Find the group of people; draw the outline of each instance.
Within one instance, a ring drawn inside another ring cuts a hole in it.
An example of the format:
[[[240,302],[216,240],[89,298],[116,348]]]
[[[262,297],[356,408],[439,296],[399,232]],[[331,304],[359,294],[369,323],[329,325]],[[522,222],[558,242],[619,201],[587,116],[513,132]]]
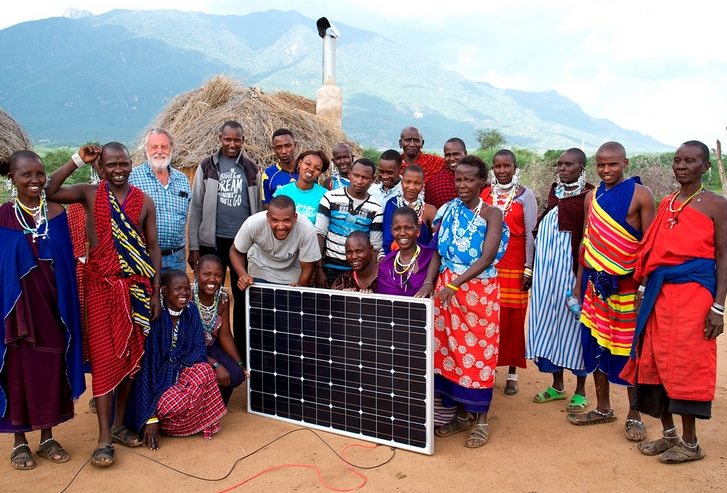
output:
[[[627,386],[631,405],[624,425],[627,439],[640,442],[639,450],[669,464],[703,458],[696,436],[695,418],[710,418],[716,379],[716,337],[722,332],[727,280],[727,199],[701,187],[701,178],[710,166],[708,148],[698,141],[685,142],[676,152],[672,168],[681,188],[661,203],[658,212],[650,190],[623,173],[628,164],[624,147],[612,141],[599,148],[594,163],[602,181],[597,188],[585,181],[586,154],[574,147],[561,154],[545,212],[539,214],[534,194],[521,184],[517,157],[508,149],[496,152],[491,169],[457,137],[444,143],[443,157],[422,153],[424,141],[418,128],[404,128],[399,143],[403,152],[387,149],[376,163],[366,158],[354,159],[351,148],[343,143],[333,147],[331,162],[324,150],[298,150],[291,130],[275,130],[270,144],[278,162],[262,171],[243,153],[244,133],[238,121],[221,125],[218,151],[200,162],[191,187],[185,175],[171,167],[175,139],[164,129],[151,129],[142,144],[148,161],[132,170],[129,151],[120,143],[85,146],[49,177],[39,157],[31,151],[16,152],[8,163],[14,198],[0,207],[0,234],[7,245],[1,257],[4,336],[0,342],[0,431],[16,434],[10,463],[19,470],[36,467],[25,433],[41,429],[39,456],[63,463],[70,457],[52,435],[53,427],[73,417],[73,401],[85,391],[84,373],[90,370],[100,435],[90,463],[102,467],[114,463],[114,445],[159,447],[159,435],[215,434],[233,391],[247,376],[244,289],[257,282],[434,298],[435,434],[444,438],[467,430],[466,447],[479,448],[489,440],[488,417],[498,365],[508,367],[504,394],[518,394],[517,371],[532,359],[541,372],[553,374],[553,385],[533,397],[536,404],[567,399],[563,371],[572,370],[578,382],[567,407],[570,422],[579,426],[615,421],[609,398],[609,383]],[[73,171],[89,163],[100,177],[89,184],[62,185]],[[663,420],[663,437],[648,443],[640,411]],[[597,403],[589,412],[584,381],[593,373]],[[682,415],[682,438],[677,434],[672,415]],[[223,287],[229,267],[232,299]],[[187,264],[194,272],[193,283],[186,274]]]

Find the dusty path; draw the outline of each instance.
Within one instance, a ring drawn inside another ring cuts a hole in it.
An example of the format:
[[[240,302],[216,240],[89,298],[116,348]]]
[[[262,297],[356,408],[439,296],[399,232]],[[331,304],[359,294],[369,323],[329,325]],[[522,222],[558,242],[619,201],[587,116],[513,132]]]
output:
[[[464,448],[464,433],[445,439],[436,438],[433,457],[398,450],[390,462],[374,470],[360,471],[368,481],[361,491],[446,492],[465,487],[472,491],[532,492],[543,493],[567,491],[589,492],[618,491],[681,492],[724,491],[727,478],[727,413],[725,404],[727,396],[727,339],[722,335],[719,346],[720,370],[712,420],[698,423],[700,442],[708,456],[702,462],[668,467],[640,454],[624,437],[623,426],[627,405],[625,389],[616,388],[612,402],[619,418],[615,423],[579,428],[566,422],[565,401],[537,405],[531,401],[532,395],[548,386],[549,380],[532,365],[521,373],[519,395],[503,396],[504,374],[500,375],[491,414],[491,438],[485,447],[474,451]],[[72,492],[219,492],[267,469],[289,463],[318,465],[323,479],[333,487],[345,489],[358,486],[363,479],[350,471],[316,436],[307,431],[291,433],[240,463],[226,480],[208,483],[186,477],[127,451],[138,453],[191,474],[209,477],[224,476],[236,460],[298,427],[245,413],[245,392],[236,391],[220,432],[207,442],[200,435],[187,438],[162,437],[161,449],[154,453],[145,448],[127,449],[117,445],[117,463],[107,470],[86,465],[68,490]],[[68,463],[57,465],[41,458],[33,471],[15,471],[8,462],[13,437],[0,434],[0,447],[4,458],[0,468],[0,492],[60,492],[90,456],[96,442],[96,418],[85,406],[90,396],[88,391],[76,406],[77,418],[58,427],[55,435],[73,457]],[[326,491],[310,468],[284,468],[267,473],[232,491]],[[357,465],[372,466],[390,459],[392,452],[387,446],[370,449],[351,447],[346,457]],[[326,433],[318,433],[338,454],[350,443],[369,444]],[[657,420],[645,418],[649,438],[661,433]],[[566,380],[569,396],[576,382],[572,376]],[[39,433],[30,434],[31,446],[35,451]],[[587,393],[595,395],[591,379]]]

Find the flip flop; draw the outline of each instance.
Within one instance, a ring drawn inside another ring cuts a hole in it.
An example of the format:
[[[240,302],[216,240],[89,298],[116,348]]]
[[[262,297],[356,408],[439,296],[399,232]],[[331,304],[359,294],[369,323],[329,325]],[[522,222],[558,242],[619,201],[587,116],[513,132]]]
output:
[[[435,435],[442,437],[448,437],[471,428],[471,423],[469,417],[465,420],[462,419],[456,416],[444,425],[440,427],[435,430]]]
[[[91,460],[91,464],[97,467],[107,467],[112,465],[115,462],[114,455],[115,450],[112,444],[106,444],[96,448],[93,453]],[[103,458],[105,460],[98,460]]]
[[[617,418],[614,413],[613,409],[610,409],[606,414],[595,409],[585,414],[568,414],[567,418],[572,424],[581,426],[607,423],[615,421]]]
[[[517,374],[512,374],[508,373],[506,380],[506,386],[504,390],[504,395],[513,395],[517,394],[519,389],[517,384],[518,376]],[[507,382],[514,382],[514,386],[507,386]]]
[[[10,456],[11,464],[13,467],[19,470],[28,470],[32,469],[36,467],[36,463],[33,459],[33,456],[29,447],[27,443],[25,443],[14,447],[12,452]],[[13,461],[22,461],[23,464],[21,465],[13,463]],[[28,461],[32,461],[32,465],[28,465]]]
[[[637,447],[640,452],[645,455],[650,456],[658,455],[674,447],[680,443],[680,437],[678,436],[670,437],[672,436],[663,436],[662,438],[652,441],[639,443]]]
[[[627,440],[635,442],[639,442],[643,441],[646,437],[646,429],[645,431],[644,423],[640,420],[629,418],[625,419],[625,433]],[[640,438],[634,438],[628,433],[632,430],[640,430],[644,435]]]
[[[573,413],[581,413],[586,410],[588,401],[586,397],[579,394],[574,394],[570,400],[570,402],[566,409],[566,411]]]
[[[489,434],[488,423],[482,423],[480,424],[476,424],[469,437],[465,442],[465,447],[470,448],[478,448],[484,446],[488,440]]]
[[[49,438],[39,444],[41,448],[36,452],[38,456],[48,459],[55,463],[64,463],[70,460],[70,456],[54,438]],[[57,455],[61,457],[58,459],[53,458]]]
[[[126,447],[131,447],[129,448],[137,447],[143,445],[143,441],[138,434],[124,426],[121,426],[112,432],[112,440],[114,443],[118,443]]]
[[[705,455],[700,447],[697,443],[696,449],[691,449],[685,445],[682,439],[680,443],[664,452],[659,456],[658,460],[663,463],[668,464],[674,464],[681,463],[703,459]]]
[[[536,403],[543,403],[553,401],[566,399],[565,390],[559,391],[552,387],[548,387],[545,391],[539,393],[532,399]]]

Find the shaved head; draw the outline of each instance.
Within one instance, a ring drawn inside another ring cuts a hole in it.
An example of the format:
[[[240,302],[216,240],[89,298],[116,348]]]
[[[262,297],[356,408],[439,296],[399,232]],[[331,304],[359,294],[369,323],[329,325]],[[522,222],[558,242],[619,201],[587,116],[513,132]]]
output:
[[[611,141],[613,142],[607,142],[600,146],[596,154],[597,155],[602,152],[607,151],[615,153],[619,158],[626,159],[626,153],[625,149],[621,143]]]

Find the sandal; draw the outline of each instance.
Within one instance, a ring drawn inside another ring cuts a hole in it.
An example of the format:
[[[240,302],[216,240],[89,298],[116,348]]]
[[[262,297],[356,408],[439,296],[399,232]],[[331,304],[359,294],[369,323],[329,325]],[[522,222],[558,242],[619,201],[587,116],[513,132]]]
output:
[[[615,421],[617,419],[612,408],[608,412],[604,413],[595,409],[585,414],[568,414],[567,417],[572,424],[581,426],[607,423]]]
[[[37,465],[33,459],[33,456],[27,443],[15,446],[10,456],[11,465],[18,470],[28,470],[32,469]]]
[[[687,446],[683,439],[677,445],[669,449],[661,454],[658,459],[661,462],[667,464],[671,464],[682,463],[702,459],[706,456],[697,442],[694,447],[694,448]]]
[[[637,445],[638,450],[643,454],[649,456],[657,455],[663,453],[679,444],[680,440],[679,435],[673,436],[668,436],[663,433],[663,437],[659,439],[647,442],[642,442]]]
[[[514,395],[518,393],[519,389],[517,384],[518,376],[517,374],[512,374],[508,373],[506,378],[506,382],[515,382],[514,386],[506,386],[504,390],[504,395]]]
[[[70,460],[70,456],[54,438],[49,438],[46,440],[39,443],[40,449],[36,452],[38,456],[48,459],[55,463],[64,463]],[[55,456],[61,456],[57,460]]]
[[[459,417],[460,416],[455,416],[454,418],[442,426],[435,430],[435,434],[440,437],[448,437],[468,429],[472,426],[468,415],[467,420]]]
[[[586,410],[588,402],[587,398],[579,394],[574,394],[570,400],[569,404],[566,409],[567,412],[574,413],[581,413]]]
[[[646,432],[643,421],[637,419],[627,418],[625,421],[625,433],[627,440],[635,442],[642,442],[646,437]],[[633,430],[643,432],[643,436],[639,437],[635,437],[629,433]]]
[[[93,453],[91,460],[91,464],[97,467],[106,467],[110,466],[115,462],[114,455],[115,450],[112,444],[106,444],[96,448]]]
[[[137,447],[143,445],[143,441],[138,434],[131,430],[125,426],[121,426],[112,432],[112,440],[114,443],[118,443],[126,447],[131,447],[129,448]]]
[[[552,387],[548,387],[545,391],[537,394],[533,399],[534,402],[539,403],[543,403],[558,400],[562,400],[566,399],[565,389],[559,391]]]
[[[481,424],[476,424],[469,437],[465,443],[465,447],[470,448],[478,448],[484,446],[488,440],[489,436],[489,432],[488,423],[479,423]]]
[[[95,402],[95,398],[92,397],[89,401],[88,404],[89,409],[91,413],[96,414],[97,412],[96,404]]]

